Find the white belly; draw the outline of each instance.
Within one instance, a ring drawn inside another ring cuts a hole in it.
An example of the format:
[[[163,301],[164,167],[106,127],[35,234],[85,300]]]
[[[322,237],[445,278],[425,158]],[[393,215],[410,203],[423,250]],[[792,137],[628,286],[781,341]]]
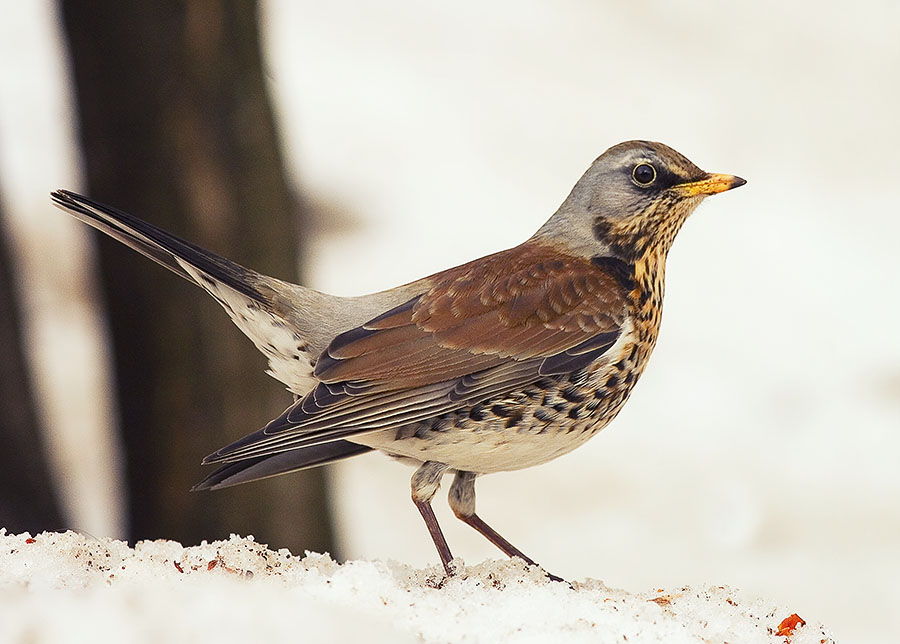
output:
[[[395,429],[353,437],[351,441],[377,449],[391,455],[409,458],[419,462],[436,461],[449,465],[452,469],[486,474],[494,472],[517,470],[545,463],[571,451],[585,443],[599,428],[593,431],[576,429],[570,432],[549,430],[542,433],[522,433],[500,429],[492,430],[490,424],[478,430],[451,430],[424,438],[410,437],[397,440]]]

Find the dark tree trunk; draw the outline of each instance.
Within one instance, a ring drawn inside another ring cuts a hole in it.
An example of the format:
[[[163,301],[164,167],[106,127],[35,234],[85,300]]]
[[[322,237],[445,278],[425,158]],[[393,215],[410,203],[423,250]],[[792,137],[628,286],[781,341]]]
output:
[[[264,83],[255,3],[214,0],[199,2],[82,2],[62,1],[63,15],[74,70],[89,191],[94,198],[127,210],[183,237],[266,274],[293,280],[297,271],[296,203],[285,182],[275,126]],[[280,385],[263,375],[265,360],[210,297],[114,242],[103,239],[99,250],[115,351],[122,429],[126,447],[131,529],[133,538],[170,538],[189,543],[243,533],[280,548],[332,550],[323,473],[316,470],[219,492],[188,494],[189,487],[208,472],[197,467],[201,456],[263,425],[292,401]]]
[[[39,429],[21,338],[19,310],[2,214],[0,212],[0,526],[11,533],[27,531],[33,533],[61,528],[63,523],[52,483],[41,433]]]

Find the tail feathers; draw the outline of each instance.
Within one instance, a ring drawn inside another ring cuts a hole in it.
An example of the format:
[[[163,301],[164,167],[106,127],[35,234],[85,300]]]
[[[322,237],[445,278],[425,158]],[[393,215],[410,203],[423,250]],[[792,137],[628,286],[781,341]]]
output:
[[[59,190],[50,194],[54,203],[78,219],[128,246],[202,288],[222,305],[232,320],[269,360],[269,373],[295,393],[303,395],[313,384],[311,360],[320,350],[309,336],[310,327],[298,316],[298,312],[313,310],[328,311],[329,300],[326,296],[264,276],[166,232],[136,217],[69,191]],[[328,333],[321,333],[323,343],[328,337]]]
[[[258,276],[254,272],[202,248],[168,233],[163,230],[127,213],[67,190],[58,190],[51,193],[52,202],[82,221],[130,247],[186,279],[204,286],[198,279],[202,280],[204,274],[214,281],[219,282],[252,299],[264,303],[266,298],[251,284],[251,278]],[[195,271],[187,270],[185,263],[193,267]]]
[[[310,468],[351,457],[368,451],[372,448],[342,440],[330,442],[265,456],[258,457],[227,464],[214,471],[202,481],[193,487],[192,491],[219,489],[239,484],[271,477],[278,475]]]

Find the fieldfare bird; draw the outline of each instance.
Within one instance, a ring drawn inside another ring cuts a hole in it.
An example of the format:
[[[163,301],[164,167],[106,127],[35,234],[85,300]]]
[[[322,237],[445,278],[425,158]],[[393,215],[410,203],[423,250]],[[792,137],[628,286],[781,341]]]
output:
[[[666,256],[683,222],[705,197],[745,184],[740,177],[704,172],[675,150],[656,142],[632,141],[615,145],[594,161],[556,212],[531,238],[516,246],[390,290],[359,297],[338,297],[258,274],[118,210],[65,190],[51,193],[55,205],[200,286],[221,304],[233,321],[268,358],[269,373],[296,395],[296,401],[266,426],[204,458],[203,464],[223,464],[193,489],[216,489],[328,463],[375,449],[417,465],[411,481],[412,499],[424,519],[448,575],[454,572],[451,553],[430,506],[444,473],[455,473],[448,500],[456,516],[480,532],[506,554],[534,563],[475,514],[475,479],[481,474],[520,469],[544,463],[580,446],[610,422],[623,405],[647,363],[660,327]]]

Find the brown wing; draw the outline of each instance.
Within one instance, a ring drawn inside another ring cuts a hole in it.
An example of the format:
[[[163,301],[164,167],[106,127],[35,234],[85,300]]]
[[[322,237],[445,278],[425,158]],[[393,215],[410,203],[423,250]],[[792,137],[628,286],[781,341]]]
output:
[[[616,341],[625,319],[628,282],[604,260],[594,262],[569,256],[534,242],[528,243],[432,276],[428,291],[362,325],[337,336],[318,360],[314,374],[320,384],[263,429],[212,454],[205,462],[232,461],[316,444],[365,432],[398,427],[498,396],[545,376],[575,372],[593,362]]]

